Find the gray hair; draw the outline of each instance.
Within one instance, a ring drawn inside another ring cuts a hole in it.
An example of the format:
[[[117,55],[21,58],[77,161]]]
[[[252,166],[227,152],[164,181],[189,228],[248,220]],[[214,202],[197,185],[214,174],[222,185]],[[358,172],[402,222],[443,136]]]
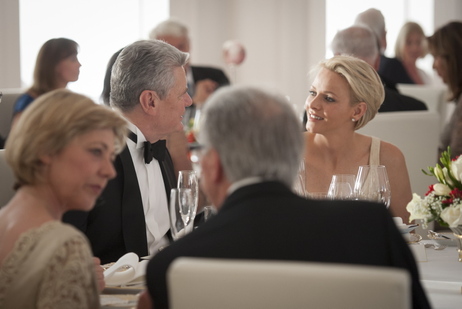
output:
[[[304,146],[301,124],[292,108],[284,97],[266,92],[255,88],[239,86],[231,86],[219,89],[210,97],[204,108],[201,120],[201,132],[198,140],[207,148],[214,148],[218,153],[222,163],[226,177],[232,183],[248,177],[260,177],[266,180],[275,180],[280,181],[291,187],[297,174]]]
[[[378,10],[374,8],[371,8],[357,15],[354,24],[356,25],[360,24],[364,25],[368,27],[372,30],[376,37],[378,44],[381,45],[381,39],[386,36],[385,21],[383,14]],[[385,48],[382,45],[381,48]]]
[[[117,58],[112,69],[110,101],[111,106],[116,107],[125,112],[133,109],[139,102],[139,97],[144,90],[151,90],[156,92],[160,99],[164,99],[175,84],[174,69],[185,65],[190,55],[180,51],[171,45],[159,40],[142,40],[131,44],[124,48]]]
[[[153,28],[149,34],[149,38],[152,39],[157,39],[160,37],[164,36],[183,37],[183,36],[187,37],[188,35],[188,29],[185,25],[178,21],[174,19],[169,19],[160,23],[154,28]]]
[[[350,55],[363,60],[373,66],[379,54],[376,38],[374,34],[369,28],[360,25],[356,25],[337,32],[331,44],[331,48],[335,56],[336,55]]]

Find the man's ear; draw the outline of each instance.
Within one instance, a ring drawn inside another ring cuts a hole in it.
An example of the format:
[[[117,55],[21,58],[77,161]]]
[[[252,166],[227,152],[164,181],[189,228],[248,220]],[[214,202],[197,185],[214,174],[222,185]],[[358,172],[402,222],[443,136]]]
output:
[[[151,90],[144,90],[141,94],[139,98],[140,105],[143,111],[148,114],[153,114],[157,111],[156,107],[160,100],[156,92]]]
[[[209,155],[207,159],[210,160],[209,165],[211,169],[211,179],[212,179],[214,183],[220,183],[224,176],[224,173],[220,157],[215,149],[211,149],[208,151],[210,151]]]

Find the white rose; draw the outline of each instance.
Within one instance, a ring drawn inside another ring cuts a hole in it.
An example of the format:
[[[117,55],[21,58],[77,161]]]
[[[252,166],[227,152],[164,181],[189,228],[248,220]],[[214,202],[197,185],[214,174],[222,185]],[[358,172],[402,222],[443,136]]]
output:
[[[462,155],[458,157],[457,160],[451,162],[451,172],[454,177],[459,181],[461,181],[462,177]]]
[[[458,204],[460,205],[449,206],[444,209],[441,213],[440,216],[445,222],[449,224],[450,227],[457,227],[457,226],[462,224],[462,211],[461,207],[462,205]]]
[[[413,194],[413,199],[407,204],[406,209],[410,214],[409,222],[410,221],[412,221],[416,219],[423,219],[425,220],[431,218],[431,214],[428,209],[428,207],[425,202],[418,194],[414,193]]]
[[[439,183],[433,185],[434,192],[436,195],[443,196],[448,196],[451,191],[451,190],[447,185]]]

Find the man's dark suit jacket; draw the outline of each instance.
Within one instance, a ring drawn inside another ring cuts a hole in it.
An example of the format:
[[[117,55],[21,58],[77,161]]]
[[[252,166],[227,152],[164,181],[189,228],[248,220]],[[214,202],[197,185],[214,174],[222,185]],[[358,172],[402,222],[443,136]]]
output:
[[[63,221],[72,224],[81,230],[89,239],[94,256],[101,258],[102,264],[116,261],[127,252],[135,252],[139,257],[149,255],[147,243],[146,227],[141,195],[132,159],[129,151],[126,146],[122,153],[118,155],[113,165],[118,173],[114,179],[110,180],[95,206],[90,212],[74,211],[64,214]],[[166,173],[162,172],[168,199],[170,193],[170,189],[176,187],[176,178],[173,171],[173,165],[168,150],[164,161],[158,163],[165,166]]]
[[[192,73],[195,84],[196,83],[201,80],[208,79],[210,79],[218,83],[219,87],[223,86],[228,85],[230,84],[229,80],[225,74],[221,69],[213,68],[214,67],[195,66],[191,66]]]
[[[166,272],[173,259],[181,256],[196,257],[248,259],[306,261],[357,264],[402,268],[408,270],[412,279],[412,298],[413,308],[430,308],[428,301],[420,283],[418,271],[414,258],[388,211],[383,205],[369,202],[307,200],[292,193],[289,188],[278,182],[266,182],[240,188],[231,194],[225,201],[218,214],[191,233],[170,245],[151,259],[147,269],[147,287],[157,309],[168,308]]]
[[[396,83],[411,84],[416,84],[409,75],[404,67],[404,66],[400,60],[396,58],[389,58],[381,55],[380,63],[378,71],[379,75],[384,77],[396,84]]]

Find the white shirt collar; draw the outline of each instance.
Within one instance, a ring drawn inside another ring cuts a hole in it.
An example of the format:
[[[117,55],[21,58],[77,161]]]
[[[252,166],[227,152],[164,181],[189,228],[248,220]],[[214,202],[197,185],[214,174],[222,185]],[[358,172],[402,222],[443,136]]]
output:
[[[248,177],[235,182],[229,187],[227,191],[228,195],[232,194],[236,190],[245,186],[262,182],[264,180],[260,177]]]
[[[127,126],[129,130],[136,134],[137,137],[136,148],[139,149],[144,147],[144,142],[147,141],[147,140],[144,135],[138,128],[137,126],[132,123],[127,119],[128,124]]]

